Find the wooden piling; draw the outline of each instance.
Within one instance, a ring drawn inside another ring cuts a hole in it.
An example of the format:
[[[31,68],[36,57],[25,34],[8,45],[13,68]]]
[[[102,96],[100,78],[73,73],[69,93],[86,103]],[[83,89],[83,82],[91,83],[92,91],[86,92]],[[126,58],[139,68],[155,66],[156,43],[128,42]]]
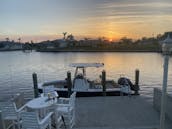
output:
[[[138,95],[139,95],[139,88],[140,90],[139,85],[139,72],[140,74],[139,69],[136,69],[135,72],[135,86],[136,90],[135,88],[135,94]]]
[[[67,81],[68,93],[68,97],[70,97],[72,90],[71,92],[72,85],[71,76],[71,72],[69,70],[67,73]]]
[[[4,119],[3,121],[2,117],[2,111],[0,111],[0,129],[5,129]]]
[[[37,76],[37,74],[35,73],[32,74],[33,79],[34,91],[34,97],[37,98],[39,96],[38,89]]]
[[[103,96],[106,96],[106,73],[104,69],[102,72],[102,80],[103,92]]]

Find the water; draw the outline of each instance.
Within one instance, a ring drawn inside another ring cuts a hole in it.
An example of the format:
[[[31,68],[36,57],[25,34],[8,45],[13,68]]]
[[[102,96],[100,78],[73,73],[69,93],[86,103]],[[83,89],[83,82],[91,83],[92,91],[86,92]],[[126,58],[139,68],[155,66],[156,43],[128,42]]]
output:
[[[100,75],[102,70],[105,69],[107,73],[107,78],[117,81],[120,76],[125,76],[129,78],[134,82],[134,75],[135,69],[140,69],[140,86],[150,88],[157,87],[161,87],[162,83],[163,73],[163,56],[158,53],[120,53],[122,52],[116,53],[105,52],[103,53],[75,53],[71,52],[65,53],[42,53],[36,52],[28,53],[24,53],[20,51],[16,51],[14,52],[0,52],[0,87],[7,88],[11,92],[15,91],[21,87],[32,87],[32,73],[35,72],[38,74],[38,82],[49,81],[59,79],[65,79],[67,71],[71,71],[73,76],[74,72],[74,68],[67,66],[71,63],[88,63],[99,62],[105,64],[104,68],[99,69],[95,68],[87,68],[87,76],[91,78],[96,79]],[[169,65],[169,79],[168,83],[172,88],[172,58],[170,58]]]

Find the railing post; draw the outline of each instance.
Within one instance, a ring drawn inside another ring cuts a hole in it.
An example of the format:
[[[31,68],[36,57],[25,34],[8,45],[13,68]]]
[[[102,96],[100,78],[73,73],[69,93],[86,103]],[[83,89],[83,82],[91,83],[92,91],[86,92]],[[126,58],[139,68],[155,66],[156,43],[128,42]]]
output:
[[[103,92],[103,96],[106,96],[106,73],[104,69],[102,72],[102,80]]]
[[[136,87],[134,95],[135,93],[135,95],[139,95],[139,88],[140,90],[139,85],[139,72],[140,74],[139,69],[136,69],[135,72],[135,89]]]
[[[38,89],[37,76],[37,74],[35,73],[32,74],[33,79],[34,91],[34,97],[37,98],[39,96]]]
[[[163,68],[164,66],[163,71],[164,69],[163,76],[163,85],[162,90],[161,101],[160,116],[160,129],[165,129],[165,120],[166,114],[165,116],[166,112],[166,105],[167,101],[166,103],[167,99],[166,101],[167,97],[167,87],[168,75],[168,71],[169,59],[169,55],[166,55],[164,58],[164,64]]]
[[[0,129],[5,129],[5,126],[4,121],[2,117],[2,111],[0,109]]]
[[[71,72],[69,70],[67,73],[67,81],[68,93],[68,97],[70,97],[71,93],[72,84],[71,77]]]

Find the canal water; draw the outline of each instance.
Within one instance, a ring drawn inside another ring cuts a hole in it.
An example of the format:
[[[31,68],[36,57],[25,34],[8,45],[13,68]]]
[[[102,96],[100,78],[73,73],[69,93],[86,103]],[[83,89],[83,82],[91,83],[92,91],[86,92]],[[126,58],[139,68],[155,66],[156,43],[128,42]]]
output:
[[[154,87],[162,87],[163,69],[163,56],[159,53],[147,53],[127,52],[123,53],[119,52],[98,52],[94,53],[88,52],[90,53],[84,52],[71,52],[43,53],[37,52],[25,53],[21,51],[16,51],[12,52],[0,52],[0,88],[4,88],[9,89],[10,92],[16,91],[19,87],[33,87],[32,80],[32,73],[38,73],[38,82],[50,81],[55,80],[62,79],[66,78],[67,71],[71,71],[73,76],[75,68],[69,67],[69,63],[103,63],[106,65],[102,68],[90,68],[86,69],[87,71],[87,76],[92,79],[99,78],[102,70],[106,70],[107,74],[107,79],[112,79],[116,81],[122,76],[129,77],[133,82],[134,80],[135,69],[140,69],[140,83],[141,87],[153,88]],[[169,77],[168,81],[169,87],[172,87],[172,58],[170,58],[169,65]]]

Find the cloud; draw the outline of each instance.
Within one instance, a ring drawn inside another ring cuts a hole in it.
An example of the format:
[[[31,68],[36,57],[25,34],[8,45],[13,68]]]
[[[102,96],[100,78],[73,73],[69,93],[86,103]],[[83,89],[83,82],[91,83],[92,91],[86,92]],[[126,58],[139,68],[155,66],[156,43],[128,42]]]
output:
[[[0,33],[6,35],[44,35],[42,38],[46,35],[52,35],[61,34],[64,30],[75,35],[91,35],[106,34],[106,32],[120,33],[120,34],[125,33],[125,28],[127,28],[129,33],[133,30],[140,34],[144,34],[153,33],[150,31],[157,31],[157,33],[161,33],[167,30],[172,29],[172,25],[170,24],[172,17],[172,0],[73,0],[71,1],[67,0],[0,0]],[[150,32],[145,32],[145,30],[139,28],[143,28],[148,27]],[[162,25],[164,27],[162,30]]]

